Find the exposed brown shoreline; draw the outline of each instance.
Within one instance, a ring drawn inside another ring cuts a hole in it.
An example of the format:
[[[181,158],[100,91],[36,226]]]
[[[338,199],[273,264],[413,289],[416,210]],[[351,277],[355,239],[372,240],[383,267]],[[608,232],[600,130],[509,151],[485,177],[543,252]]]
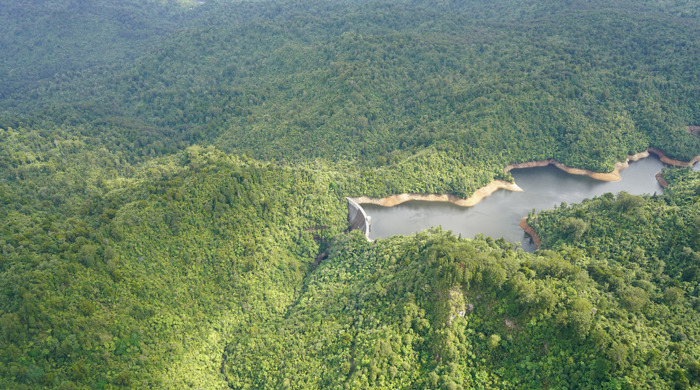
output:
[[[370,204],[379,205],[385,207],[392,207],[408,201],[418,200],[425,201],[431,201],[448,202],[465,207],[470,207],[475,205],[494,192],[500,189],[504,189],[517,192],[524,191],[516,184],[501,180],[494,180],[485,186],[478,189],[468,198],[464,199],[453,195],[441,194],[415,194],[407,193],[389,196],[384,198],[372,198],[364,196],[353,198],[351,199],[360,204]]]
[[[470,207],[475,205],[498,189],[504,189],[512,191],[523,191],[517,184],[501,180],[494,180],[485,186],[478,189],[470,197],[465,199],[453,195],[441,194],[424,194],[406,193],[380,198],[373,198],[365,196],[350,198],[360,204],[373,204],[385,207],[392,207],[408,201],[414,200],[448,202],[465,207]],[[612,172],[606,173],[596,172],[585,169],[570,167],[554,159],[541,160],[510,164],[505,167],[503,171],[508,172],[514,169],[541,167],[552,165],[570,174],[583,175],[602,181],[617,181],[621,180],[620,171],[628,167],[630,161],[636,161],[648,157],[650,153],[657,155],[662,162],[671,165],[685,167],[691,167],[700,160],[700,154],[689,162],[685,162],[669,158],[659,149],[649,147],[647,151],[629,155],[625,161],[616,163]],[[662,187],[669,185],[663,178],[657,175],[657,179]]]
[[[464,199],[453,195],[441,194],[416,194],[406,193],[380,198],[372,198],[364,196],[353,198],[348,198],[360,204],[373,204],[385,207],[392,207],[408,201],[415,200],[449,202],[460,206],[469,207],[473,206],[499,189],[504,189],[512,191],[523,191],[517,184],[501,180],[494,180],[485,186],[478,189],[468,198]],[[621,181],[620,171],[628,167],[630,161],[636,161],[648,157],[650,153],[657,155],[661,162],[674,166],[685,167],[691,167],[700,160],[700,154],[688,162],[668,158],[661,150],[651,147],[645,151],[631,155],[623,162],[617,162],[612,172],[606,173],[595,172],[590,170],[570,167],[554,159],[551,159],[509,164],[504,169],[505,173],[514,169],[540,167],[552,165],[570,174],[583,175],[602,181]],[[541,242],[539,235],[527,222],[527,217],[523,217],[518,225],[531,236],[534,246],[539,249]],[[658,173],[655,177],[663,189],[670,184]]]
[[[360,204],[373,204],[388,207],[392,207],[408,201],[415,200],[449,202],[461,206],[470,207],[475,205],[498,189],[504,189],[512,191],[523,191],[517,184],[501,180],[494,180],[485,186],[478,189],[470,197],[465,199],[453,195],[441,194],[424,194],[406,193],[380,198],[373,198],[365,196],[350,198]],[[620,161],[616,163],[612,172],[606,173],[597,172],[585,169],[570,167],[554,159],[541,160],[510,164],[505,167],[503,171],[508,172],[514,169],[541,167],[552,165],[570,174],[583,175],[602,181],[617,181],[621,180],[620,171],[628,167],[630,161],[637,161],[647,157],[652,153],[658,156],[661,162],[671,165],[685,167],[691,167],[700,160],[700,154],[689,162],[685,162],[668,158],[661,150],[649,146],[647,151],[640,152],[629,156],[624,162]],[[657,175],[657,179],[663,188],[668,185],[663,178]]]
[[[645,151],[630,156],[623,162],[618,162],[616,163],[612,172],[606,173],[595,172],[590,170],[578,168],[570,167],[560,162],[555,159],[541,160],[522,163],[516,163],[507,165],[504,171],[508,172],[513,169],[537,167],[542,167],[552,165],[570,174],[589,176],[594,179],[602,181],[619,181],[621,178],[619,172],[623,169],[628,167],[630,161],[636,161],[649,156],[649,151]]]
[[[669,183],[668,181],[663,178],[662,173],[663,172],[658,172],[655,176],[656,179],[659,184],[662,188],[664,188],[668,187]]]
[[[616,181],[621,179],[619,171],[629,166],[629,161],[636,161],[648,157],[650,153],[656,154],[660,161],[666,164],[681,167],[691,167],[700,160],[700,155],[687,162],[677,160],[669,158],[660,150],[650,146],[646,151],[629,156],[625,162],[617,162],[612,172],[608,173],[600,173],[582,169],[569,167],[559,162],[555,159],[543,160],[530,162],[511,164],[504,168],[506,172],[516,168],[543,167],[541,166],[553,165],[566,172],[572,174],[586,175],[595,179],[603,181]],[[519,224],[522,230],[530,236],[535,247],[539,250],[541,243],[541,239],[535,230],[527,222],[527,217],[523,217]],[[661,171],[654,176],[661,187],[665,188],[670,184],[663,177]]]
[[[527,217],[523,217],[519,223],[519,227],[524,230],[524,232],[528,234],[531,238],[534,245],[535,245],[536,249],[540,249],[541,240],[539,236],[535,230],[527,223]]]
[[[696,162],[700,161],[700,154],[688,162],[672,159],[668,157],[660,150],[656,148],[648,147],[648,152],[652,153],[658,156],[661,161],[666,164],[681,167],[692,167]]]

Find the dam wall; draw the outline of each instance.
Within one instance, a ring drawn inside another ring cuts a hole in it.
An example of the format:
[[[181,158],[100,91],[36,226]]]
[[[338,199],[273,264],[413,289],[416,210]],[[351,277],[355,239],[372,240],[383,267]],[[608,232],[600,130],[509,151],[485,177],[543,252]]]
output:
[[[348,216],[349,230],[360,230],[364,233],[367,240],[371,241],[369,232],[370,230],[370,217],[366,213],[360,204],[359,204],[350,198],[346,198],[348,202]]]

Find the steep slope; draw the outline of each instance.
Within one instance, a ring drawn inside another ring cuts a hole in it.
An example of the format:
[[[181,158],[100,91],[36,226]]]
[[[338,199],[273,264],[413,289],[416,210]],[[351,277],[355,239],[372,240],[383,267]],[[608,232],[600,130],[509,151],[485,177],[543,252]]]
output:
[[[675,388],[687,388],[689,383],[700,385],[700,352],[698,348],[700,337],[700,218],[700,173],[682,169],[668,169],[662,175],[671,183],[662,196],[633,196],[623,192],[615,196],[610,194],[567,207],[544,212],[529,218],[529,223],[535,227],[547,248],[569,251],[576,247],[580,254],[574,263],[585,269],[611,301],[617,302],[627,310],[610,316],[617,322],[611,330],[616,340],[623,345],[633,377],[648,378],[653,375],[674,382]],[[634,327],[621,326],[626,321],[634,323]]]
[[[673,184],[662,198],[645,198],[621,194],[614,203],[611,195],[535,216],[545,240],[557,237],[556,251],[543,250],[535,254],[513,251],[507,243],[490,239],[462,240],[438,229],[408,237],[395,237],[370,244],[359,234],[337,238],[328,257],[307,280],[303,292],[285,315],[255,329],[237,331],[226,351],[226,376],[231,388],[593,388],[688,388],[700,383],[698,276],[698,174],[671,174]],[[654,214],[630,225],[616,213],[625,212],[633,219],[648,208]],[[582,218],[587,228],[582,234],[570,232],[573,218]],[[597,250],[593,242],[608,245]],[[619,209],[631,203],[635,208]]]
[[[139,56],[150,46],[158,42],[160,38],[179,29],[197,3],[193,0],[131,1],[112,2],[99,0],[85,1],[72,0],[64,1],[40,0],[31,0],[19,2],[7,1],[2,4],[3,11],[0,15],[0,47],[3,53],[0,64],[0,99],[5,99],[15,94],[24,94],[43,80],[68,77],[73,73],[91,69],[97,66],[106,66],[125,61],[130,61]]]
[[[311,270],[326,238],[344,228],[343,199],[334,194],[324,176],[300,169],[295,170],[226,156],[213,149],[189,148],[185,153],[135,169],[130,177],[110,177],[110,170],[129,170],[99,150],[93,153],[84,146],[79,159],[65,149],[80,146],[79,142],[59,141],[45,148],[39,159],[3,171],[0,240],[0,324],[0,388],[79,388],[112,385],[139,388],[226,387],[218,370],[225,343],[233,329],[249,328],[282,314],[301,288],[302,278]],[[3,149],[13,147],[13,141],[27,142],[21,136],[1,132]]]
[[[505,241],[458,239],[439,231],[370,244],[345,231],[345,196],[381,196],[406,192],[468,195],[495,178],[511,180],[503,169],[508,163],[554,158],[568,165],[604,171],[629,154],[654,146],[683,161],[700,154],[700,139],[685,128],[700,122],[697,3],[642,1],[464,1],[266,1],[246,2],[101,1],[34,1],[3,4],[0,22],[0,103],[0,388],[54,388],[399,387],[679,387],[698,386],[697,313],[697,178],[670,171],[668,195],[653,199],[611,195],[577,206],[538,216],[548,250],[535,255],[514,251]]]
[[[413,156],[436,151],[439,158],[450,161],[444,169],[467,171],[472,183],[447,183],[440,190],[464,196],[499,175],[506,164],[553,157],[570,166],[607,171],[626,156],[654,145],[673,157],[687,161],[700,153],[700,141],[686,132],[684,127],[700,121],[697,82],[699,72],[693,54],[697,49],[698,26],[688,19],[630,6],[551,6],[546,2],[530,9],[503,1],[500,6],[522,12],[522,18],[495,19],[489,6],[378,2],[333,4],[328,2],[274,3],[263,2],[248,4],[204,4],[201,14],[136,62],[52,82],[12,100],[16,108],[6,112],[11,128],[29,119],[81,126],[100,142],[118,147],[128,146],[140,157],[170,153],[191,143],[213,144],[228,152],[243,153],[263,160],[306,161],[315,158],[344,162],[349,160],[375,178],[388,176],[393,182],[403,176],[399,166],[408,164],[421,172],[423,164],[411,164]],[[250,14],[249,21],[241,22],[240,13]],[[430,178],[434,171],[424,171],[421,176]]]

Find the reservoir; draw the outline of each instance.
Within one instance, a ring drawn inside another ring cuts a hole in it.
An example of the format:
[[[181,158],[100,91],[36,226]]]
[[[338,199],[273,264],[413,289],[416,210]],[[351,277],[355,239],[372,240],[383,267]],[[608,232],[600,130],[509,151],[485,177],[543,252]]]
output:
[[[392,207],[385,207],[368,204],[362,205],[367,214],[371,216],[370,235],[371,239],[384,238],[394,235],[406,235],[421,231],[434,226],[440,226],[456,235],[471,238],[482,233],[495,239],[503,237],[508,242],[520,242],[525,250],[530,251],[535,249],[519,225],[520,220],[533,210],[540,211],[554,208],[564,202],[568,204],[574,203],[610,192],[616,194],[622,190],[632,194],[661,194],[663,190],[654,177],[665,166],[654,155],[636,162],[630,162],[629,167],[620,172],[622,179],[616,182],[603,182],[585,176],[569,174],[553,166],[521,169],[512,169],[511,174],[524,192],[515,192],[499,190],[472,207],[462,207],[446,202],[411,201]],[[700,164],[695,164],[695,170],[699,168]]]

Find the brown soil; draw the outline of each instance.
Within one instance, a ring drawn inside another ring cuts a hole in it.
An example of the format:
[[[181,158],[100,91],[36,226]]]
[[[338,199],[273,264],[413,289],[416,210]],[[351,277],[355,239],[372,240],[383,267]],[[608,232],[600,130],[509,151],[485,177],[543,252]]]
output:
[[[517,163],[506,166],[505,171],[508,172],[513,169],[520,168],[542,167],[552,165],[570,174],[583,175],[602,181],[618,181],[622,178],[619,173],[622,169],[629,167],[629,161],[636,161],[640,159],[648,157],[649,153],[646,151],[629,156],[625,162],[617,162],[614,167],[613,171],[609,173],[605,173],[595,172],[590,170],[570,167],[561,163],[555,159],[541,160],[522,163]]]
[[[512,191],[523,191],[517,184],[499,180],[495,180],[485,186],[475,191],[473,195],[465,199],[453,195],[439,194],[411,194],[407,193],[380,198],[362,197],[350,198],[359,204],[373,204],[388,207],[392,207],[405,202],[415,200],[449,202],[461,206],[470,207],[475,205],[498,189],[504,189]],[[692,167],[694,163],[700,161],[700,156],[697,156],[689,162],[685,162],[668,158],[663,152],[650,146],[647,150],[627,157],[626,161],[616,163],[612,172],[606,173],[595,172],[590,170],[570,167],[554,159],[542,160],[510,164],[503,169],[507,172],[513,169],[520,168],[542,167],[552,165],[570,174],[585,175],[597,180],[606,181],[617,181],[621,179],[619,172],[628,167],[630,161],[635,161],[648,157],[650,152],[657,155],[662,162],[670,165],[686,167]],[[541,241],[534,229],[527,224],[526,218],[522,218],[519,225],[524,231],[530,235],[535,246],[539,249]],[[655,178],[664,189],[669,183],[658,173]],[[688,126],[688,131],[695,134],[700,130],[700,126]]]
[[[652,147],[648,147],[648,151],[657,155],[662,162],[671,165],[681,167],[692,167],[696,162],[700,161],[700,155],[693,158],[691,161],[687,162],[672,159],[666,156],[661,150]]]
[[[656,179],[659,184],[662,188],[666,188],[669,184],[667,180],[665,180],[662,176],[662,172],[658,172],[655,176]]]
[[[527,217],[523,217],[520,222],[519,225],[531,238],[534,245],[535,245],[536,249],[539,249],[541,244],[541,240],[539,236],[535,230],[527,223]]]
[[[384,198],[372,198],[364,196],[351,199],[360,204],[373,204],[388,207],[392,207],[405,202],[415,200],[430,201],[449,202],[460,206],[469,207],[476,205],[483,199],[499,189],[504,189],[512,191],[523,191],[517,184],[499,180],[495,180],[485,186],[475,191],[473,195],[465,199],[453,195],[439,194],[411,194],[407,193],[389,196]]]

